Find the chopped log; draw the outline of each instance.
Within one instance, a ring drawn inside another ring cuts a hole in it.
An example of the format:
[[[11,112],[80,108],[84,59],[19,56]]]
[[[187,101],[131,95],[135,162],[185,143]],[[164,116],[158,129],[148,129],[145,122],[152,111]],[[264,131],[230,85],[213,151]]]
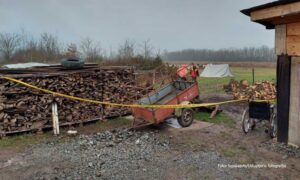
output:
[[[225,92],[230,93],[233,95],[234,99],[254,99],[267,100],[271,100],[276,98],[276,88],[274,83],[267,81],[258,81],[253,84],[254,85],[249,85],[248,81],[244,80],[240,81],[240,83],[234,80],[231,80],[228,85],[225,85],[224,88]]]
[[[219,111],[219,105],[216,105],[214,108],[214,109],[211,113],[209,118],[214,118],[215,116]]]
[[[0,130],[6,134],[13,132],[35,129],[37,124],[42,124],[43,128],[48,126],[52,126],[51,111],[51,103],[57,102],[59,119],[61,124],[83,122],[84,120],[118,116],[129,114],[131,110],[125,107],[118,107],[104,106],[57,97],[46,93],[23,86],[19,84],[1,79],[0,82]],[[101,101],[130,104],[152,91],[152,87],[137,86],[137,82],[135,82],[135,75],[132,69],[117,67],[119,68],[109,68],[105,69],[95,67],[82,70],[62,71],[53,67],[42,70],[44,68],[23,70],[5,71],[0,69],[0,73],[4,74],[8,72],[10,76],[39,87],[53,91],[78,97]]]

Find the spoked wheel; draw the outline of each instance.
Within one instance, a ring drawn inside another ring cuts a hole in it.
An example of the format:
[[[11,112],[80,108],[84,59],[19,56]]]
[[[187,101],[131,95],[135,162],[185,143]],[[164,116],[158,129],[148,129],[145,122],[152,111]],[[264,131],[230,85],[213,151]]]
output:
[[[242,128],[245,134],[246,132],[246,134],[250,131],[248,130],[252,130],[254,129],[256,125],[254,120],[249,117],[249,109],[248,107],[244,110],[242,118]]]
[[[271,138],[275,138],[277,135],[277,109],[275,106],[273,112],[271,115],[270,123],[269,128],[269,134]]]
[[[193,110],[191,109],[183,109],[180,117],[177,118],[179,124],[183,127],[187,127],[191,125],[193,121]]]

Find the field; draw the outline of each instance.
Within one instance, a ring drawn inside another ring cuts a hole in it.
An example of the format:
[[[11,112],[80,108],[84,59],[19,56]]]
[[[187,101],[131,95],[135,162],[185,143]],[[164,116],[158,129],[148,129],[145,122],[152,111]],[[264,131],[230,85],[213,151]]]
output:
[[[230,68],[234,76],[235,77],[217,78],[204,78],[202,77],[198,78],[199,85],[201,90],[203,94],[217,93],[222,92],[223,85],[227,84],[231,80],[229,79],[234,79],[238,81],[246,79],[250,82],[248,83],[252,83],[252,68],[250,67],[232,67]],[[265,80],[269,81],[276,82],[276,68],[268,67],[257,67],[253,69],[255,70],[254,77],[255,81],[260,81]]]
[[[198,64],[202,65],[209,64],[229,64],[231,68],[232,67],[246,67],[250,68],[255,67],[255,68],[259,67],[266,68],[276,68],[276,62],[250,62],[252,61],[246,62],[233,62],[235,61],[227,62],[223,62],[225,61],[220,62],[202,61],[190,61],[186,60],[188,61],[166,61],[167,63],[172,64],[178,65],[179,64]]]

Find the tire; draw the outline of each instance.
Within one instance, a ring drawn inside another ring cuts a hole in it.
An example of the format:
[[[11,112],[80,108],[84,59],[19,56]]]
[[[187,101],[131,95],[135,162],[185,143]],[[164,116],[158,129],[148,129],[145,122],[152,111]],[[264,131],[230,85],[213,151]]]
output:
[[[183,109],[180,117],[177,118],[178,123],[183,127],[187,127],[191,125],[193,122],[194,117],[193,116],[193,110],[191,109]]]
[[[84,61],[82,59],[74,58],[65,58],[67,59],[63,59],[61,62],[61,64],[64,68],[69,69],[79,69],[83,67],[84,65]]]
[[[277,137],[277,110],[275,106],[274,109],[270,119],[270,123],[268,132],[271,138],[273,138]]]
[[[247,107],[244,111],[242,117],[242,128],[244,133],[246,134],[250,131],[248,130],[253,130],[255,128],[256,124],[254,120],[249,118],[249,108]]]

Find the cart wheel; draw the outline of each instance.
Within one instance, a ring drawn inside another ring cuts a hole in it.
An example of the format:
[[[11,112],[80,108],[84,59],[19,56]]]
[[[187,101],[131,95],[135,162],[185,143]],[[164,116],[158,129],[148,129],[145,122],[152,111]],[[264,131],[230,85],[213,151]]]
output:
[[[187,127],[191,125],[193,121],[193,110],[191,109],[183,109],[180,117],[177,118],[179,124],[183,127]]]
[[[250,118],[249,117],[249,108],[247,107],[244,111],[242,117],[242,128],[244,133],[247,134],[251,128],[252,131],[255,128],[256,124],[254,120]]]
[[[275,107],[271,116],[269,128],[269,134],[271,138],[275,138],[277,135],[277,111],[276,107]]]

